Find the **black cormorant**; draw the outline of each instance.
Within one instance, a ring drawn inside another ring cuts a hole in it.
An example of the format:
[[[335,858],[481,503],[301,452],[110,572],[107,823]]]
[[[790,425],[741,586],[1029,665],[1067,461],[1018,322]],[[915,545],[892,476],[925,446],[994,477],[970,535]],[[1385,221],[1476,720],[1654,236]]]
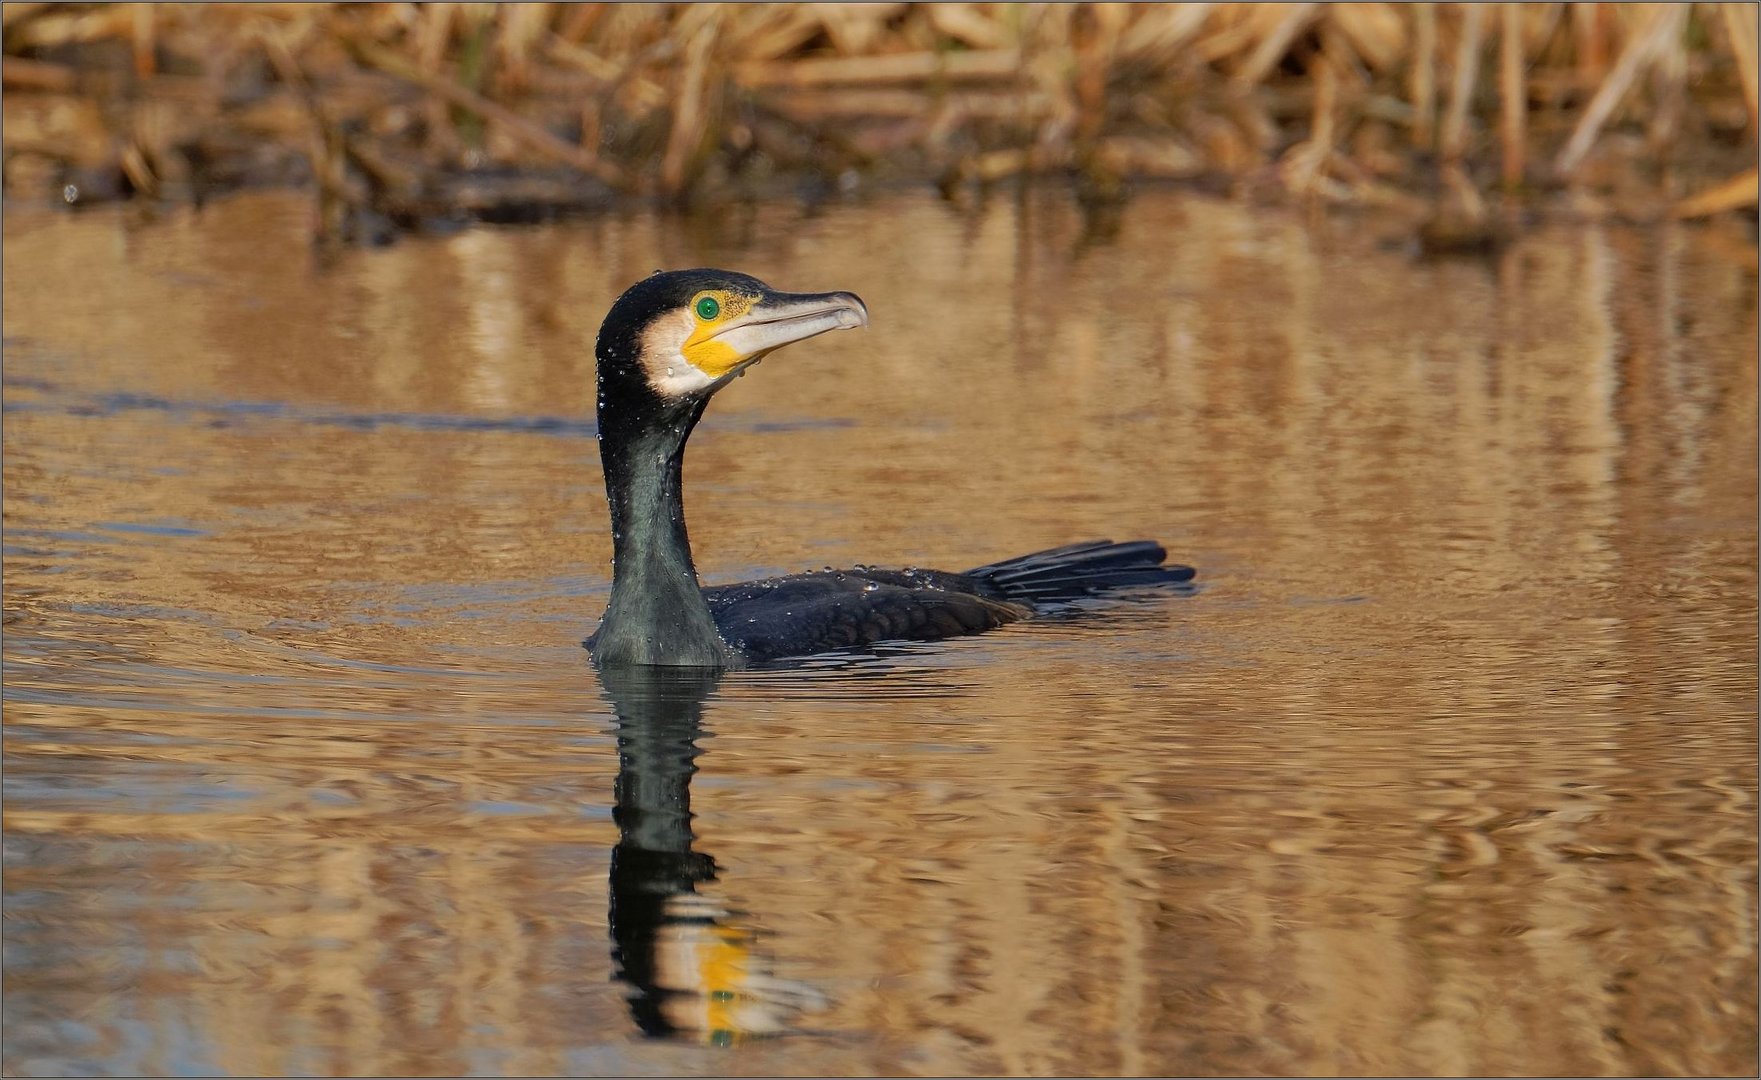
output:
[[[1044,551],[957,573],[918,569],[822,571],[704,589],[696,578],[683,513],[681,482],[684,445],[712,395],[746,368],[783,346],[833,330],[866,326],[869,313],[860,298],[849,292],[784,294],[745,274],[711,268],[656,273],[630,287],[610,308],[596,340],[599,440],[614,538],[614,574],[610,601],[598,631],[586,643],[596,663],[737,668],[756,662],[864,646],[884,640],[933,640],[981,632],[1033,615],[1039,610],[1112,588],[1186,582],[1195,572],[1189,567],[1164,565],[1165,551],[1153,541],[1085,543]]]

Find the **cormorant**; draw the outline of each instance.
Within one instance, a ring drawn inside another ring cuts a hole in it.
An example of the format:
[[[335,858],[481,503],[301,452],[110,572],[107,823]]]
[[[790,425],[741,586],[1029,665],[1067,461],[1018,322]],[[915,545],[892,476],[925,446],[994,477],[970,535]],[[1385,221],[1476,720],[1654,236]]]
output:
[[[601,625],[586,644],[596,663],[736,668],[763,661],[864,646],[883,640],[932,640],[983,632],[1087,595],[1124,586],[1175,584],[1194,577],[1192,567],[1163,565],[1166,551],[1153,541],[1095,541],[1043,551],[957,573],[918,569],[821,571],[704,589],[695,573],[683,513],[681,482],[684,445],[714,392],[776,349],[829,331],[867,326],[868,312],[860,298],[849,292],[784,294],[745,274],[714,269],[657,272],[627,289],[610,308],[597,338],[598,436],[613,529],[614,567],[611,597]]]

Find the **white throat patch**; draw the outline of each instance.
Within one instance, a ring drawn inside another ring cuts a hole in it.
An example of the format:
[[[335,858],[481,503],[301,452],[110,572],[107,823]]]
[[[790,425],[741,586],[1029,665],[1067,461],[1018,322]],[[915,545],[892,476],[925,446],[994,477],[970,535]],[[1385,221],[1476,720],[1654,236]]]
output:
[[[681,310],[654,320],[643,333],[640,354],[648,384],[664,397],[676,399],[694,395],[715,384],[716,379],[687,360],[683,352],[684,345],[696,328],[696,323],[689,310]]]

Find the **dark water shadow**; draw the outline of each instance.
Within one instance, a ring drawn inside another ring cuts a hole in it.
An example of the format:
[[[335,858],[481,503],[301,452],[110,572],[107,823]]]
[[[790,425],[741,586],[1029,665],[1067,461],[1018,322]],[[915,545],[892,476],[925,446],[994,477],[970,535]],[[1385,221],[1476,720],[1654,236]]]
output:
[[[212,429],[281,422],[368,432],[389,429],[444,433],[514,433],[592,440],[597,434],[597,422],[586,417],[551,415],[486,416],[436,413],[327,409],[274,400],[189,400],[123,391],[81,394],[47,380],[7,379],[0,386],[52,396],[40,400],[21,400],[9,395],[0,404],[0,414],[45,413],[90,418],[104,418],[132,412],[159,413]],[[718,419],[705,428],[768,434],[853,427],[856,422],[848,418],[757,416],[732,420]]]

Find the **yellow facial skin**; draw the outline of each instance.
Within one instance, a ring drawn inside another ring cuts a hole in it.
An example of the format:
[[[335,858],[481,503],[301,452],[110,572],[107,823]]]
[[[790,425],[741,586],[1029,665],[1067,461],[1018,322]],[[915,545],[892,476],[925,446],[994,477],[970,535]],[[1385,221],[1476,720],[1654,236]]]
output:
[[[682,346],[681,352],[691,364],[712,378],[722,378],[746,359],[725,341],[714,340],[714,336],[725,324],[747,313],[757,301],[756,297],[719,290],[698,293],[691,301],[690,310],[697,326]],[[699,312],[699,305],[704,298],[713,299],[720,308],[714,318],[705,320]]]
[[[855,328],[868,325],[867,310],[859,297],[847,292],[789,294],[735,287],[698,291],[686,305],[656,317],[644,331],[642,358],[651,387],[668,400],[713,392],[747,367],[782,347],[834,330]]]

